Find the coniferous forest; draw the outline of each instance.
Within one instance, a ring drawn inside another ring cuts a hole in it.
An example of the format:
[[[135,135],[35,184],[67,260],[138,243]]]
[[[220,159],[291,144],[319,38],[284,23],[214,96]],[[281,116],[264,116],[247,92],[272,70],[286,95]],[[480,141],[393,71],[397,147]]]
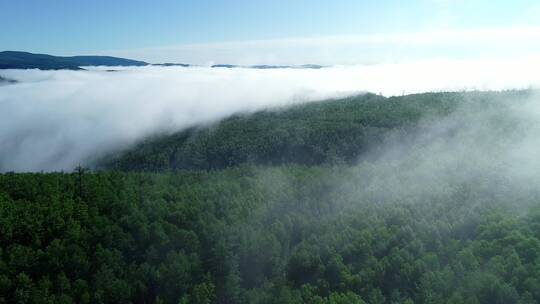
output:
[[[116,151],[69,172],[31,173],[0,173],[0,303],[342,303],[540,303],[540,160],[538,152],[540,121],[531,104],[537,91],[526,91],[431,93],[390,97],[368,94],[237,115],[210,125],[196,126],[180,132],[154,135],[126,150]]]

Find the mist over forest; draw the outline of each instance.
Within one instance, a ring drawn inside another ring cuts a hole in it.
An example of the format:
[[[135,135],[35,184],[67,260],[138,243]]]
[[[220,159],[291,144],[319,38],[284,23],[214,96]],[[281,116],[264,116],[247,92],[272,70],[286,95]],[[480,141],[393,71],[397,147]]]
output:
[[[540,300],[540,188],[540,98],[526,76],[509,73],[505,80],[480,71],[471,80],[452,73],[457,64],[435,63],[430,64],[332,67],[315,70],[278,69],[267,70],[190,67],[122,67],[111,73],[107,67],[88,68],[84,71],[3,70],[3,78],[17,80],[0,87],[0,171],[0,296],[0,303],[462,303],[535,303]],[[446,66],[446,79],[429,80]],[[425,73],[406,80],[403,75],[424,69]]]
[[[540,5],[536,0],[491,1],[410,0],[406,1],[302,0],[243,1],[41,0],[37,1],[0,1],[0,220],[0,304],[514,304],[540,304]]]

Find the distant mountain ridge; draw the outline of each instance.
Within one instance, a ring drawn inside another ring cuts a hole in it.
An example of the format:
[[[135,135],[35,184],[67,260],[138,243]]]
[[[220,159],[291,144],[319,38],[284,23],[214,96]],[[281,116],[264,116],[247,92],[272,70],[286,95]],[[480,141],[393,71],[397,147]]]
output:
[[[2,51],[0,54],[0,69],[30,69],[53,70],[60,70],[64,69],[71,70],[84,70],[83,66],[146,66],[150,65],[155,66],[163,66],[168,67],[172,66],[191,67],[199,65],[183,63],[158,63],[152,64],[142,61],[116,57],[106,56],[56,56],[45,54],[39,54],[17,51]],[[263,69],[282,69],[286,68],[299,69],[319,69],[325,66],[313,64],[295,65],[245,65],[223,64],[214,64],[210,68],[240,68]]]
[[[222,64],[215,64],[210,67],[215,68],[240,68],[261,69],[320,69],[325,67],[325,66],[313,64],[295,65],[242,65]]]
[[[11,51],[0,52],[0,69],[31,69],[54,70],[66,69],[71,70],[83,70],[82,66],[144,66],[149,64],[145,62],[122,58],[106,56],[78,56],[64,57],[45,54],[36,54],[27,52]]]

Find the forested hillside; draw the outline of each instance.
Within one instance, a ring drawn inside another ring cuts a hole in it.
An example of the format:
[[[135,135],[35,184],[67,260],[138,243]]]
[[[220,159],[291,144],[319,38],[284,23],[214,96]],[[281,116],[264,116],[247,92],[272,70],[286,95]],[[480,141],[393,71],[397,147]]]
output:
[[[540,129],[532,90],[500,92],[434,93],[387,98],[372,94],[235,116],[208,127],[200,127],[170,135],[150,138],[133,149],[104,160],[106,170],[79,170],[67,173],[0,173],[0,303],[318,303],[323,304],[382,303],[540,303],[540,158],[536,157]]]
[[[360,186],[353,177],[358,169],[288,166],[273,168],[240,168],[209,172],[187,172],[152,174],[123,173],[61,174],[5,174],[0,176],[0,255],[0,302],[9,303],[382,303],[535,303],[540,299],[540,209],[535,197],[521,198],[517,195],[479,191],[475,185],[461,185],[427,196],[378,199],[374,188]],[[513,204],[523,204],[523,210],[516,211]],[[390,183],[379,190],[389,191]],[[493,195],[497,200],[485,200]]]
[[[148,139],[132,149],[115,157],[107,157],[106,167],[127,170],[159,171],[166,169],[218,169],[244,163],[276,165],[285,163],[316,164],[327,162],[350,161],[368,148],[381,142],[384,134],[390,130],[406,132],[420,117],[422,113],[433,111],[446,111],[455,106],[452,94],[436,96],[439,103],[434,102],[432,94],[424,96],[419,95],[414,98],[387,98],[372,94],[367,94],[341,100],[320,102],[299,105],[283,109],[274,109],[247,115],[237,115],[212,126],[206,127],[196,127],[172,135]]]
[[[429,93],[386,98],[378,95],[367,94],[336,100],[309,103],[278,109],[272,109],[252,114],[238,115],[208,127],[196,127],[171,135],[151,137],[128,150],[108,157],[100,162],[99,166],[109,169],[155,171],[170,169],[218,169],[245,163],[269,165],[292,163],[311,165],[324,163],[353,162],[368,149],[377,149],[390,132],[395,135],[404,137],[417,131],[418,125],[421,121],[443,117],[454,111],[459,106],[504,104],[509,99],[518,102],[530,96],[531,91],[509,91],[507,92]]]

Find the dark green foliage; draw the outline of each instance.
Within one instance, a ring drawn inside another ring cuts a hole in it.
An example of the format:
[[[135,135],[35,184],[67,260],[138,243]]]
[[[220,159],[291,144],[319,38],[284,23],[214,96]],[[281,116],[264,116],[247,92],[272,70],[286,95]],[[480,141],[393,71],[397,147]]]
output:
[[[540,300],[540,221],[540,209],[532,205],[530,215],[522,216],[506,203],[513,195],[482,203],[475,195],[465,196],[463,204],[452,204],[461,194],[458,188],[437,195],[436,202],[420,197],[414,203],[371,200],[365,190],[355,190],[357,181],[349,178],[365,168],[288,166],[275,168],[240,168],[211,172],[145,173],[83,173],[83,191],[80,195],[80,174],[0,174],[0,302],[7,303],[150,303],[160,301],[164,303],[405,303],[461,303],[467,299],[475,303],[532,303]],[[346,181],[339,186],[333,185],[336,180]]]
[[[158,171],[168,169],[217,169],[244,163],[273,165],[289,163],[310,164],[320,164],[326,162],[352,161],[369,147],[381,142],[384,134],[390,130],[405,132],[417,122],[422,113],[433,111],[448,111],[455,106],[451,94],[437,96],[429,95],[426,99],[421,94],[415,98],[388,98],[370,94],[340,100],[311,103],[292,107],[285,110],[264,111],[249,115],[234,116],[214,126],[205,128],[194,128],[169,136],[149,139],[136,147],[115,157],[109,157],[104,161],[105,167],[126,170]]]

